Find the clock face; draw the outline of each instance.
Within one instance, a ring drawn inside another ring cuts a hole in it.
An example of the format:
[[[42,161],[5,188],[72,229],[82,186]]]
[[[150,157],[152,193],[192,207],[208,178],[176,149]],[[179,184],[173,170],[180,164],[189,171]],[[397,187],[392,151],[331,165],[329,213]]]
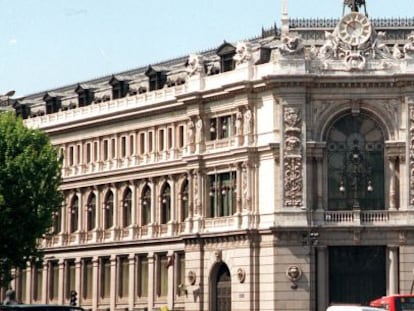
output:
[[[353,46],[357,46],[367,41],[371,37],[372,27],[370,22],[367,17],[357,12],[353,12],[343,17],[338,26],[338,33],[341,40],[348,44]]]

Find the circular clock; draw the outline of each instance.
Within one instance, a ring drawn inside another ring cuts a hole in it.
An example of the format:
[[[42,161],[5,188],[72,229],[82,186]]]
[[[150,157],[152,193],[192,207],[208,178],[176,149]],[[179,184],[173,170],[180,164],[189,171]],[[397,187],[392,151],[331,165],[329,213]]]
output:
[[[338,25],[338,34],[340,39],[344,42],[353,46],[357,46],[361,44],[366,42],[371,36],[372,30],[372,26],[368,18],[364,15],[357,12],[352,12],[342,18]]]

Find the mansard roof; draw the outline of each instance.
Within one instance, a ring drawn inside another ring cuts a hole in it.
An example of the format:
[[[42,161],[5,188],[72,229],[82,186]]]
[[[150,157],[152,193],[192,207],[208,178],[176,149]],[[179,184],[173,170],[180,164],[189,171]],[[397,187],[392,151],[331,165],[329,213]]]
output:
[[[77,92],[82,88],[105,92],[110,89],[111,85],[117,81],[127,81],[132,84],[134,89],[145,88],[149,75],[156,72],[160,72],[164,73],[169,81],[176,79],[182,81],[183,75],[187,71],[189,55],[161,62],[85,81],[75,84],[68,85],[45,92],[41,92],[29,95],[23,98],[17,99],[21,104],[24,103],[31,105],[31,103],[38,103],[52,97],[56,97],[71,100],[77,96]],[[303,45],[305,49],[309,50],[313,47],[321,47],[326,39],[326,32],[333,31],[339,20],[340,19],[289,19],[289,33],[294,33],[303,40]],[[281,29],[274,25],[273,27],[262,30],[259,36],[239,42],[248,42],[251,48],[253,55],[253,63],[258,64],[269,61],[272,50],[280,49],[284,43],[281,39],[282,36]],[[414,30],[414,18],[401,18],[399,19],[370,19],[376,31],[388,33],[383,43],[391,47],[396,44],[403,46],[405,41]],[[203,57],[204,64],[207,69],[215,67],[220,56],[236,50],[237,42],[229,42],[225,41],[217,47],[206,50],[197,54]],[[168,83],[167,86],[174,85],[174,83]]]

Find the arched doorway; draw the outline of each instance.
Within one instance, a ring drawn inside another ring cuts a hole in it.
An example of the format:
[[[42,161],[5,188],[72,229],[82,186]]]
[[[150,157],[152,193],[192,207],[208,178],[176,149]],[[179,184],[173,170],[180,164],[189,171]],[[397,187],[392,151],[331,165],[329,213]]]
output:
[[[328,210],[348,210],[352,209],[369,210],[379,210],[385,208],[384,203],[384,144],[385,138],[380,126],[375,120],[365,113],[349,114],[337,120],[328,132],[327,139],[328,179]]]
[[[230,272],[226,264],[220,262],[213,270],[211,279],[210,310],[215,311],[231,311],[231,277]]]

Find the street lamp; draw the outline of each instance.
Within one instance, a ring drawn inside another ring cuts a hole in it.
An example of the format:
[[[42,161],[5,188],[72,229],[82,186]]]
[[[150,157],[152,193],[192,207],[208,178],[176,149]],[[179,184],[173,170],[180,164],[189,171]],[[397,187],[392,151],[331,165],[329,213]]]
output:
[[[344,193],[346,192],[346,185],[350,186],[352,191],[353,209],[360,209],[360,200],[365,196],[360,192],[363,192],[363,188],[365,188],[368,193],[374,192],[374,187],[371,180],[371,168],[367,162],[367,160],[356,141],[353,146],[345,161],[344,165],[343,178],[339,184],[339,192]],[[366,183],[366,187],[362,184]]]

